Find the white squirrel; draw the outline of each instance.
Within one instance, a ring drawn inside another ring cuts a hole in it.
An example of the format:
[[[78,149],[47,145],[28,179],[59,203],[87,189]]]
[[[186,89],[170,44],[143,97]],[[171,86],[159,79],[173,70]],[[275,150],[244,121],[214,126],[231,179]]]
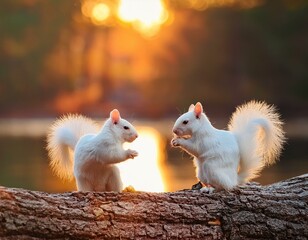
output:
[[[194,163],[196,167],[196,177],[206,186],[201,189],[201,191],[213,192],[214,188],[219,191],[223,189],[230,190],[240,184],[242,184],[257,176],[264,166],[275,163],[282,149],[285,138],[281,120],[274,107],[263,102],[251,101],[238,107],[232,116],[228,126],[228,130],[220,130],[213,127],[206,115],[203,112],[203,107],[199,102],[195,105],[191,105],[188,112],[180,116],[176,121],[173,128],[173,132],[175,136],[171,141],[172,147],[180,147],[194,157]]]
[[[122,146],[124,142],[133,142],[138,136],[137,132],[131,123],[120,117],[120,112],[115,108],[110,114],[110,118],[108,118],[100,130],[95,122],[90,119],[80,115],[68,115],[61,118],[53,124],[47,137],[47,148],[50,159],[50,165],[54,172],[60,177],[64,179],[71,179],[75,176],[78,191],[112,191],[121,192],[123,188],[119,170],[115,164],[138,156],[137,152],[133,150],[124,150]]]

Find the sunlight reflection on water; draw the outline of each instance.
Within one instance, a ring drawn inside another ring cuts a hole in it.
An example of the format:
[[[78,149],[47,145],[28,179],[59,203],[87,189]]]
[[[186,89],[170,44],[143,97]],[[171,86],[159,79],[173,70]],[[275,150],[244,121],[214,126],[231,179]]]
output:
[[[138,151],[139,156],[132,160],[128,160],[122,163],[118,164],[120,169],[123,182],[125,186],[131,185],[137,190],[153,192],[164,192],[165,189],[161,173],[160,166],[162,161],[164,161],[162,154],[162,140],[160,135],[155,129],[148,127],[140,127],[136,129],[138,130],[139,136],[133,143],[125,144],[124,147],[126,149],[130,148]]]

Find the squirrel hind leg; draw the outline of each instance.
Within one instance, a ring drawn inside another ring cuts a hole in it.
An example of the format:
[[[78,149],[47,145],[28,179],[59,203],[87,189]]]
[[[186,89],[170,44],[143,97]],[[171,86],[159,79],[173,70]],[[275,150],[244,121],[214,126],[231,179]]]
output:
[[[108,181],[107,179],[106,187],[106,191],[122,192],[123,188],[123,184],[120,176],[120,172],[118,168],[119,167],[113,166],[108,170],[110,171]]]
[[[238,178],[236,173],[233,174],[232,172],[228,171],[218,171],[214,173],[212,173],[212,176],[210,180],[210,185],[214,187],[216,191],[224,190],[228,191],[231,190],[238,185]]]
[[[76,183],[78,192],[79,191],[95,191],[95,189],[93,189],[93,187],[89,182],[87,179],[81,178],[83,179],[79,178],[76,178]]]

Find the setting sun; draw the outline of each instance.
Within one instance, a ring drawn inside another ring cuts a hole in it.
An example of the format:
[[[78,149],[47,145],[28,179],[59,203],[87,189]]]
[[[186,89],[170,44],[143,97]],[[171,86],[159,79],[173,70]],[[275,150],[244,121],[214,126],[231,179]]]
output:
[[[123,21],[133,23],[133,27],[143,33],[150,36],[155,34],[159,29],[160,25],[166,21],[168,17],[168,14],[161,0],[146,0],[148,1],[141,0],[137,0],[133,1],[129,0],[121,0],[120,5],[118,11],[119,18]]]
[[[118,164],[119,169],[120,168],[122,180],[125,187],[131,185],[137,190],[152,192],[164,192],[164,186],[162,178],[159,167],[159,163],[163,156],[160,156],[161,149],[161,138],[158,132],[151,128],[142,127],[138,129],[139,136],[133,143],[124,145],[125,149],[130,148],[138,151],[139,155],[138,157],[132,160],[128,160],[122,163]]]

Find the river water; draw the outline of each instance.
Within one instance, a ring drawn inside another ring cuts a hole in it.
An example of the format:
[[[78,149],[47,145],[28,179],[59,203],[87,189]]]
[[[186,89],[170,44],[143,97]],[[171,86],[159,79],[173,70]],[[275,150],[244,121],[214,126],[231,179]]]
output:
[[[45,148],[46,144],[46,133],[53,119],[10,119],[0,121],[0,185],[8,187],[13,187],[50,192],[57,192],[72,191],[76,189],[74,181],[67,182],[61,180],[54,175],[48,165],[49,161],[47,152]],[[120,167],[124,184],[134,186],[137,190],[152,191],[158,192],[163,191],[173,191],[190,188],[192,184],[197,182],[191,157],[178,149],[171,148],[169,143],[172,136],[171,130],[173,122],[169,120],[155,122],[143,121],[137,121],[133,123],[139,131],[140,139],[130,146],[126,147],[134,148],[140,152],[140,156],[137,159],[128,161]],[[288,140],[280,159],[275,165],[265,168],[262,172],[260,177],[253,180],[264,184],[269,184],[308,172],[308,130],[303,127],[299,127],[298,124],[303,124],[308,127],[307,121],[296,122],[286,126]]]

